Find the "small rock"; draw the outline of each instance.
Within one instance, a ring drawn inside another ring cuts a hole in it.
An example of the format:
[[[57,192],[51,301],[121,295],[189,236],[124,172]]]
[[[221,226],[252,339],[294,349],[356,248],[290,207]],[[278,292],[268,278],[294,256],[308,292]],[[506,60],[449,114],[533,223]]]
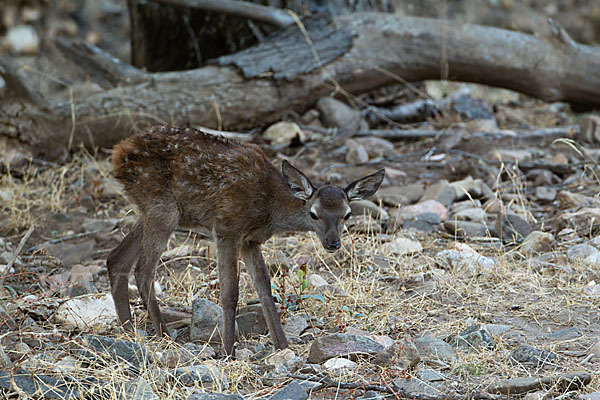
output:
[[[578,400],[600,400],[600,391],[594,391],[596,392],[580,394],[575,398]],[[597,135],[600,136],[600,133]]]
[[[354,164],[358,165],[366,163],[369,161],[369,155],[367,151],[363,145],[353,139],[346,139],[345,144],[348,150],[347,151],[345,159],[348,164]]]
[[[296,143],[300,144],[305,143],[307,139],[306,135],[299,126],[299,125],[293,122],[281,121],[269,126],[263,133],[263,138],[270,142],[273,145],[288,147],[289,146]]]
[[[111,177],[104,180],[100,186],[100,200],[103,201],[122,198],[124,197],[124,192],[123,185],[115,179]]]
[[[424,381],[433,382],[444,381],[448,379],[445,375],[438,371],[431,369],[423,369],[418,371],[417,370],[416,376],[420,379]]]
[[[448,212],[446,207],[436,200],[429,200],[412,205],[391,210],[390,215],[389,225],[397,227],[403,226],[405,222],[416,219],[416,217],[425,213],[434,213],[438,215],[440,220],[443,221],[448,218]]]
[[[382,138],[371,136],[365,136],[353,139],[365,147],[367,151],[370,158],[379,158],[377,157],[393,158],[399,156],[398,152],[394,149],[394,145],[389,141]]]
[[[454,181],[448,185],[454,190],[455,196],[455,200],[459,201],[467,199],[480,199],[483,195],[483,191],[482,187],[483,183],[480,179],[474,180],[470,177],[459,181]]]
[[[475,200],[466,200],[455,202],[450,206],[449,210],[451,215],[453,215],[460,211],[467,209],[474,208],[482,208],[481,200],[477,199],[473,199]]]
[[[482,324],[482,327],[486,329],[491,335],[498,336],[503,334],[512,329],[512,327],[508,325],[496,324]]]
[[[439,182],[430,186],[425,192],[421,198],[421,202],[429,200],[434,200],[440,203],[446,207],[450,206],[454,202],[455,198],[455,192],[448,182],[448,181],[443,180]]]
[[[33,54],[39,52],[40,40],[35,29],[29,25],[16,25],[9,28],[6,34],[6,40],[9,47],[14,53],[23,54]]]
[[[455,235],[459,237],[485,237],[489,236],[490,232],[487,226],[481,223],[465,221],[453,220],[446,220],[443,224],[445,230],[450,234]]]
[[[542,388],[546,386],[556,385],[557,388],[562,391],[576,390],[580,389],[591,382],[591,374],[584,371],[575,371],[563,374],[557,377],[549,376],[539,378],[535,377],[518,378],[505,380],[494,383],[488,386],[487,391],[490,393],[496,393],[508,395],[514,395],[534,391]]]
[[[571,247],[567,250],[567,255],[570,262],[576,263],[580,263],[592,265],[596,265],[600,264],[600,250],[599,250],[592,246],[587,244],[579,244]]]
[[[438,252],[435,259],[443,267],[449,269],[462,276],[467,277],[472,277],[490,270],[496,266],[496,262],[494,259],[486,257],[475,252],[471,252],[456,250],[445,250]]]
[[[321,121],[325,127],[330,127],[339,128],[344,130],[351,134],[357,131],[361,122],[360,112],[340,101],[330,97],[322,97],[317,103],[316,108],[319,112]]]
[[[12,362],[5,352],[3,346],[0,345],[0,369],[11,369],[12,367]]]
[[[196,250],[194,246],[190,245],[182,245],[166,251],[161,255],[161,259],[165,261],[188,257],[192,256]]]
[[[508,149],[494,149],[485,156],[489,159],[504,161],[515,161],[519,163],[532,160],[534,156],[530,150]]]
[[[138,377],[125,382],[123,392],[120,397],[129,400],[161,400],[158,396],[153,390],[149,383],[145,379]]]
[[[222,308],[218,305],[208,300],[196,297],[193,301],[192,308],[192,317],[190,329],[190,341],[196,341],[207,342],[209,341],[220,342],[221,338],[220,332],[223,332],[223,317]]]
[[[422,245],[418,242],[410,239],[398,237],[393,239],[392,241],[383,245],[382,250],[385,253],[390,253],[398,255],[408,255],[412,254],[421,253],[423,249]]]
[[[521,245],[521,249],[525,254],[529,254],[542,253],[550,251],[554,245],[555,241],[554,236],[550,233],[543,232],[539,231],[532,231],[524,240]]]
[[[86,295],[98,293],[98,289],[94,285],[92,282],[73,282],[73,284],[68,287],[67,296],[73,298]]]
[[[63,380],[23,369],[19,369],[11,371],[6,371],[0,370],[0,388],[9,393],[15,392],[11,382],[14,378],[14,382],[25,394],[29,394],[38,399],[41,392],[45,398],[50,399],[77,399],[82,397],[78,389],[74,386],[72,381],[68,383]],[[78,385],[80,382],[76,382]]]
[[[568,165],[569,163],[568,159],[565,154],[561,153],[556,153],[552,158],[552,163],[556,165]]]
[[[556,230],[560,232],[562,229],[569,228],[586,235],[597,235],[600,231],[600,224],[596,223],[600,220],[600,208],[584,208],[578,211],[570,213],[566,212],[559,215],[556,224]]]
[[[590,357],[590,361],[596,359],[596,360],[600,359],[600,341],[598,341],[591,347],[588,353],[588,354]]]
[[[308,394],[306,392],[298,382],[292,382],[269,398],[269,400],[304,400],[308,398]]]
[[[467,120],[495,120],[495,116],[491,107],[486,100],[474,97],[469,94],[462,94],[452,100],[452,108]]]
[[[581,135],[583,139],[589,143],[600,143],[600,116],[589,114],[584,116],[581,122]]]
[[[452,365],[458,361],[458,356],[455,350],[446,342],[440,339],[429,336],[424,336],[414,340],[416,346],[423,360],[438,360]]]
[[[388,366],[393,362],[395,366],[401,369],[407,369],[411,370],[417,367],[421,360],[421,357],[418,348],[412,340],[405,340],[387,347],[377,354],[373,362],[377,365],[384,367]]]
[[[523,400],[543,400],[546,398],[547,394],[546,392],[542,391],[538,391],[531,393],[527,393],[523,398]]]
[[[89,218],[85,217],[81,225],[84,232],[96,232],[94,231],[103,232],[109,232],[116,228],[118,224],[119,220],[117,219],[99,219]]]
[[[560,209],[585,208],[600,208],[600,198],[592,197],[566,191],[561,191],[558,193],[558,197],[560,205]]]
[[[327,360],[323,365],[326,370],[333,371],[337,371],[341,369],[349,370],[357,368],[357,363],[346,358],[332,358]]]
[[[60,305],[54,315],[56,323],[64,326],[70,329],[77,329],[82,331],[86,331],[90,330],[98,332],[107,332],[111,330],[117,322],[117,317],[113,299],[109,293],[101,293],[99,294],[92,294],[69,299]]]
[[[316,288],[323,287],[329,285],[329,284],[323,277],[318,274],[314,273],[311,273],[307,275],[308,288]]]
[[[143,366],[148,365],[150,361],[147,349],[143,346],[133,342],[95,335],[87,335],[82,338],[82,346],[77,346],[73,345],[72,350],[76,356],[90,360],[90,362],[104,362],[107,358],[113,362],[126,362],[139,371]]]
[[[490,334],[485,327],[480,324],[473,324],[457,335],[454,338],[452,342],[452,346],[463,350],[471,351],[483,348],[494,349],[495,344]]]
[[[193,365],[191,366],[176,368],[173,372],[173,377],[180,383],[185,386],[193,386],[197,385],[203,387],[206,385],[209,387],[215,388],[229,385],[228,378],[224,375],[220,369],[213,365]]]
[[[65,243],[65,242],[50,244],[42,244],[41,246],[47,249],[50,254],[61,261],[64,266],[69,267],[73,266],[73,265],[82,263],[88,260],[90,256],[94,253],[95,245],[94,240],[87,240],[77,244]]]
[[[525,344],[520,345],[511,352],[507,360],[511,363],[517,363],[524,364],[537,367],[540,367],[547,363],[551,363],[557,359],[557,355],[550,351],[540,350],[532,346]]]
[[[382,201],[385,204],[391,207],[396,207],[403,204],[407,204],[409,202],[405,196],[406,192],[402,187],[398,186],[387,186],[379,189],[375,195],[375,198]]]
[[[589,296],[598,297],[600,296],[600,285],[598,284],[593,284],[586,286],[584,289],[584,293]]]
[[[531,226],[525,219],[516,214],[506,214],[502,216],[502,229],[501,236],[497,231],[497,224],[492,224],[488,228],[493,237],[501,237],[503,241],[506,242],[510,242],[518,240],[525,237],[531,233]]]
[[[275,365],[275,366],[288,363],[296,363],[300,360],[291,349],[287,348],[282,350],[277,351],[265,359],[265,363],[268,365]]]
[[[437,230],[441,221],[439,215],[435,213],[427,212],[418,215],[411,219],[404,222],[402,228],[406,230],[414,230],[426,232],[432,232]]]
[[[578,338],[583,335],[577,327],[570,327],[572,328],[562,329],[554,332],[548,333],[547,338],[551,340],[562,340],[560,341]]]
[[[454,214],[454,218],[458,220],[470,221],[482,223],[486,223],[486,213],[483,209],[479,208],[469,208],[458,211]]]
[[[352,211],[353,215],[359,216],[362,215],[370,215],[374,218],[378,220],[386,221],[389,219],[389,215],[386,210],[371,201],[367,200],[357,200],[350,203],[350,207]]]
[[[263,335],[268,332],[268,328],[266,320],[260,304],[252,304],[240,308],[236,317],[237,326],[240,334],[244,336],[254,334],[259,335]]]
[[[285,321],[285,325],[283,326],[286,337],[299,337],[310,325],[305,315],[293,315],[287,317]]]
[[[362,354],[374,355],[383,350],[383,346],[369,338],[364,336],[348,334],[338,333],[320,337],[313,341],[308,356],[308,362],[319,364],[331,358],[335,357],[354,356]]]
[[[535,198],[541,202],[551,202],[555,200],[557,196],[557,193],[555,189],[543,186],[538,186],[535,191]]]

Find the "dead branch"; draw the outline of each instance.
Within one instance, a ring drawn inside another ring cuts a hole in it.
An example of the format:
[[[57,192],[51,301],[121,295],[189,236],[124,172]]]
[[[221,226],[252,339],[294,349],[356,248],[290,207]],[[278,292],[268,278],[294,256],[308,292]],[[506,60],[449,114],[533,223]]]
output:
[[[33,154],[43,154],[46,158],[57,157],[68,145],[109,146],[140,128],[157,123],[168,123],[183,126],[223,127],[235,131],[279,120],[287,111],[307,109],[319,98],[338,88],[357,94],[395,83],[399,80],[416,81],[439,78],[443,42],[447,50],[445,59],[451,79],[481,83],[516,90],[549,101],[563,101],[594,106],[600,106],[600,49],[574,43],[568,46],[522,33],[475,25],[464,25],[447,22],[443,31],[436,19],[417,18],[378,13],[356,13],[337,17],[325,27],[338,28],[338,36],[346,38],[349,31],[353,36],[352,43],[338,56],[324,60],[320,54],[336,54],[330,48],[339,48],[339,41],[328,41],[317,29],[324,29],[323,23],[307,31],[308,36],[323,38],[312,44],[296,24],[284,28],[255,48],[259,52],[251,56],[251,49],[216,60],[216,64],[193,70],[148,74],[149,79],[81,97],[73,102],[50,102],[44,107],[22,101],[0,103],[0,135],[28,145]],[[295,60],[290,55],[297,57],[296,65],[306,65],[307,72],[298,71],[292,76],[253,69],[251,80],[242,72],[248,60],[268,57],[274,61],[260,65],[275,65],[277,59],[286,58],[288,64]],[[316,62],[306,64],[307,57],[312,57]]]

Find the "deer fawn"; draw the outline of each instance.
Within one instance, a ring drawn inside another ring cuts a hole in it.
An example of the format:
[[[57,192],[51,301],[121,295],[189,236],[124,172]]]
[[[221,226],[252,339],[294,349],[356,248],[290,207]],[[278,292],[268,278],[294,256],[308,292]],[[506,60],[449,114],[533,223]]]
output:
[[[259,297],[274,346],[279,350],[288,346],[271,292],[270,277],[259,246],[274,234],[286,231],[315,231],[325,249],[331,252],[339,250],[343,223],[350,215],[349,201],[370,197],[376,192],[384,176],[384,169],[349,184],[345,189],[329,184],[317,187],[300,171],[284,160],[281,174],[257,145],[237,143],[193,129],[183,129],[160,126],[125,139],[114,147],[112,161],[116,178],[123,183],[126,193],[139,209],[139,218],[131,231],[109,255],[107,264],[112,293],[120,323],[128,330],[133,329],[128,293],[128,279],[132,266],[136,261],[135,276],[140,295],[158,334],[168,336],[168,329],[159,308],[154,291],[155,268],[171,234],[178,227],[204,227],[212,231],[217,245],[218,276],[224,320],[222,337],[225,353],[233,354],[235,319],[238,296],[238,259],[241,254]]]

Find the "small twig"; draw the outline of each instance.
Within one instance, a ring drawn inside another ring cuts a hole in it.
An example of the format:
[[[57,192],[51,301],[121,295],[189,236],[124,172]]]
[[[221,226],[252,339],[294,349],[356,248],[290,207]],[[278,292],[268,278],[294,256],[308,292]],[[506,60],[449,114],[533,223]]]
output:
[[[25,244],[31,235],[35,228],[35,226],[31,225],[22,238],[10,259],[7,266],[7,271],[10,271],[16,260],[18,256],[22,250]]]

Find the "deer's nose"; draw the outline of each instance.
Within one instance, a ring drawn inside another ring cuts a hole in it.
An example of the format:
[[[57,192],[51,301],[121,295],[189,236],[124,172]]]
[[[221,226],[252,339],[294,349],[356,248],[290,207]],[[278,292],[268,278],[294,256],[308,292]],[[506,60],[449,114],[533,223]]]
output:
[[[332,251],[338,250],[341,246],[340,240],[338,239],[333,241],[329,239],[326,239],[326,249]]]

